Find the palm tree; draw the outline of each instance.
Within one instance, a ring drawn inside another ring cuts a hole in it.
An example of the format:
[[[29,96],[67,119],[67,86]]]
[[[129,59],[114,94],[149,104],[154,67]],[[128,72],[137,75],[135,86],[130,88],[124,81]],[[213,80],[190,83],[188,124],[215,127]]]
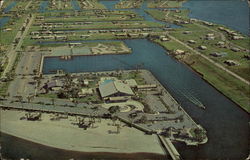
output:
[[[121,127],[120,124],[118,124],[116,125],[117,129],[117,134],[121,133],[120,132]]]
[[[23,109],[23,97],[21,96],[16,96],[21,104],[21,105]]]
[[[79,103],[80,102],[76,99],[74,99],[73,102],[75,105],[76,108],[77,106]]]
[[[27,96],[26,99],[27,97],[28,103],[32,102],[30,101],[35,97],[31,96]]]
[[[51,98],[52,105],[54,106],[55,104],[55,99],[53,98]]]

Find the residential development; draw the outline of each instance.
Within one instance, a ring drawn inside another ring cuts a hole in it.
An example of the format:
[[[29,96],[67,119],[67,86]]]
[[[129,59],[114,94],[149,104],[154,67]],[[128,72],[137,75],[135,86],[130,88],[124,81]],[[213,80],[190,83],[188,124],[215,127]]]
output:
[[[12,153],[7,151],[11,145],[5,142],[7,138],[1,137],[1,150],[0,158],[5,159],[81,159],[149,159],[169,159],[178,160],[191,158],[186,154],[182,155],[181,145],[198,148],[208,144],[211,134],[208,123],[214,126],[217,122],[213,119],[208,122],[204,120],[207,111],[212,115],[211,107],[230,102],[205,99],[204,95],[210,98],[220,93],[227,97],[243,114],[250,112],[249,103],[249,36],[243,34],[226,26],[190,17],[190,10],[182,7],[186,0],[153,1],[141,0],[47,0],[6,0],[0,2],[0,111],[1,133],[21,139],[26,142],[19,142],[24,146],[32,142],[35,148],[41,148],[30,152],[17,144],[18,151]],[[57,149],[62,155],[56,155],[53,149]],[[47,149],[51,156],[46,156]]]

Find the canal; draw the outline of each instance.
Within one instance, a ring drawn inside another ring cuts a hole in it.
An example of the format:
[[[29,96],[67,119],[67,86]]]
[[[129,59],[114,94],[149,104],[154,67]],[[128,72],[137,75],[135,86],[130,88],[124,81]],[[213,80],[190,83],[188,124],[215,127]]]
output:
[[[48,74],[50,70],[62,69],[68,72],[102,71],[106,70],[125,69],[134,69],[136,65],[143,64],[144,68],[150,70],[181,104],[194,120],[202,125],[208,132],[209,140],[207,144],[196,147],[188,147],[182,144],[176,144],[177,147],[184,159],[194,159],[192,158],[203,159],[207,158],[210,159],[243,159],[247,157],[248,149],[248,141],[245,141],[249,138],[248,120],[249,122],[248,114],[242,110],[236,105],[203,80],[187,66],[177,61],[167,54],[163,48],[145,39],[140,39],[136,40],[125,40],[124,42],[132,49],[133,53],[129,55],[110,55],[100,56],[76,57],[70,61],[63,61],[58,58],[49,58],[45,60],[44,72]],[[200,7],[191,4],[196,2],[192,1],[187,3],[183,6],[190,9],[192,17],[196,17],[198,13],[192,11]],[[147,8],[144,3],[141,9],[137,9],[137,13],[150,21],[155,21],[142,10]],[[202,110],[195,106],[190,99],[194,99],[202,103],[206,106],[206,111]],[[111,1],[100,1],[104,4],[111,10],[115,3]],[[246,23],[238,25],[237,29],[242,32],[245,32],[240,28],[246,28]],[[218,7],[214,7],[215,15],[220,11]],[[207,20],[210,20],[203,16],[200,19]],[[227,6],[220,5],[220,9]],[[230,14],[230,12],[226,12],[223,14]],[[212,4],[216,6],[217,2]],[[227,5],[235,4],[234,2]],[[223,20],[219,19],[220,23]]]
[[[123,40],[133,50],[132,54],[124,55],[84,56],[75,57],[71,60],[67,61],[56,58],[49,58],[45,59],[43,72],[48,74],[52,70],[62,69],[68,72],[86,72],[122,69],[134,69],[139,64],[143,65],[143,68],[150,70],[157,78],[181,104],[188,113],[195,121],[203,126],[207,131],[209,140],[206,144],[195,147],[190,147],[180,143],[175,143],[175,145],[182,156],[185,160],[202,159],[227,159],[238,160],[247,158],[249,144],[248,140],[249,136],[249,115],[207,83],[196,73],[192,71],[189,67],[179,62],[167,54],[163,48],[145,39],[137,39],[133,40]],[[244,6],[242,1],[237,3],[229,1],[224,2],[224,5],[217,6],[218,1],[207,2],[210,6],[209,11],[202,12],[202,6],[204,10],[208,5],[204,6],[198,1],[187,1],[184,6],[191,10],[190,16],[196,18],[219,23],[224,24],[230,27],[230,23],[232,23],[232,28],[244,33],[249,24],[238,24],[237,15],[227,11],[223,12],[225,18],[229,16],[231,20],[220,19],[218,15],[222,12],[221,9],[227,10],[227,6],[234,5],[243,15]],[[38,153],[50,153],[59,156],[63,151],[54,152],[51,148],[49,151],[47,147],[42,147],[38,150],[32,150],[32,154]],[[206,106],[206,110],[203,110],[194,105],[190,99],[195,99]],[[28,156],[20,149],[16,149],[14,155],[24,156]],[[103,4],[107,4],[111,8],[115,3],[111,1],[102,1]],[[211,12],[215,12],[208,17],[204,16]],[[204,14],[200,17],[197,15],[200,11]],[[245,14],[239,19],[246,19]],[[18,146],[25,146],[25,143],[22,143]],[[8,151],[8,147],[2,148]],[[198,6],[194,3],[200,3]],[[148,16],[146,14],[142,16]]]
[[[5,14],[11,11],[12,8],[16,6],[15,5],[18,3],[15,1],[14,1],[10,3],[7,7],[3,9],[3,13],[5,13]],[[8,23],[10,19],[10,17],[6,16],[2,17],[0,19],[0,29],[4,27],[4,25]]]
[[[247,139],[249,134],[248,127],[248,115],[232,102],[207,83],[197,74],[191,70],[185,65],[177,61],[167,54],[163,48],[145,39],[138,39],[136,40],[125,40],[124,42],[132,49],[133,53],[128,55],[121,55],[83,56],[75,57],[71,60],[67,61],[56,58],[49,58],[45,59],[45,63],[43,69],[44,73],[48,73],[52,70],[62,69],[68,72],[86,72],[103,71],[121,69],[135,69],[136,65],[141,64],[145,67],[143,68],[150,70],[180,103],[196,122],[200,123],[208,132],[208,136],[209,140],[207,144],[196,147],[187,147],[184,145],[178,144],[176,145],[184,158],[188,159],[195,156],[199,158],[214,158],[239,157],[243,158],[246,157],[248,145]],[[206,106],[206,110],[203,110],[194,105],[190,99],[195,99]]]

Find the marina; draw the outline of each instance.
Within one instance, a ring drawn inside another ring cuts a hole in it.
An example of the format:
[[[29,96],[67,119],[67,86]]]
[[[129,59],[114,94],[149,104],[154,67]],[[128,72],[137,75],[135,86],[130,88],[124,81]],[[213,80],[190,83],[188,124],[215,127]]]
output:
[[[28,17],[20,19],[19,23],[10,13],[16,13],[17,5],[22,2],[12,1],[1,10],[6,16],[0,18],[1,35],[12,33],[11,28],[21,28],[12,32],[17,34],[12,41],[10,36],[5,40],[1,40],[1,52],[3,49],[10,61],[1,57],[4,72],[0,74],[1,78],[0,105],[3,123],[1,129],[1,156],[8,159],[81,159],[117,159],[121,158],[142,159],[214,159],[244,159],[248,158],[249,116],[246,96],[249,91],[249,76],[245,70],[248,63],[248,56],[247,41],[249,37],[249,8],[246,1],[237,0],[233,1],[200,1],[190,0],[179,3],[137,1],[139,2],[104,0],[84,1],[80,0],[60,1],[48,0],[30,3],[32,7],[38,9],[16,14]],[[46,139],[49,134],[54,135],[57,140],[53,143],[53,137]],[[49,132],[43,136],[38,134],[46,131],[46,126]],[[59,131],[66,131],[60,137]],[[30,124],[32,134],[28,134]],[[71,136],[75,134],[79,137],[75,139]],[[150,148],[143,146],[143,141]],[[86,138],[86,146],[82,140]],[[105,136],[107,140],[99,137]],[[10,45],[7,41],[14,42]],[[12,147],[17,147],[13,152]],[[143,75],[138,76],[135,72]]]

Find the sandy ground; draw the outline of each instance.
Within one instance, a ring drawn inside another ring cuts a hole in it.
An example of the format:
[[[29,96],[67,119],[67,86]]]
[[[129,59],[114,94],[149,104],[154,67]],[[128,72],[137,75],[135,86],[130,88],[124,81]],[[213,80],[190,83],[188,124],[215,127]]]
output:
[[[0,118],[1,126],[0,130],[5,133],[28,140],[45,145],[57,148],[69,150],[89,152],[115,152],[126,153],[147,152],[152,153],[165,154],[161,147],[157,138],[155,135],[146,135],[142,132],[133,128],[130,128],[121,123],[120,135],[116,133],[117,129],[115,126],[112,126],[113,122],[110,120],[106,120],[102,119],[101,122],[95,122],[94,128],[90,128],[86,130],[80,128],[76,125],[71,124],[76,122],[76,117],[70,117],[70,115],[68,119],[62,119],[58,121],[50,121],[52,114],[42,114],[42,121],[34,121],[20,120],[20,118],[24,116],[26,112],[18,111],[0,110]],[[111,134],[108,132],[112,132]]]

